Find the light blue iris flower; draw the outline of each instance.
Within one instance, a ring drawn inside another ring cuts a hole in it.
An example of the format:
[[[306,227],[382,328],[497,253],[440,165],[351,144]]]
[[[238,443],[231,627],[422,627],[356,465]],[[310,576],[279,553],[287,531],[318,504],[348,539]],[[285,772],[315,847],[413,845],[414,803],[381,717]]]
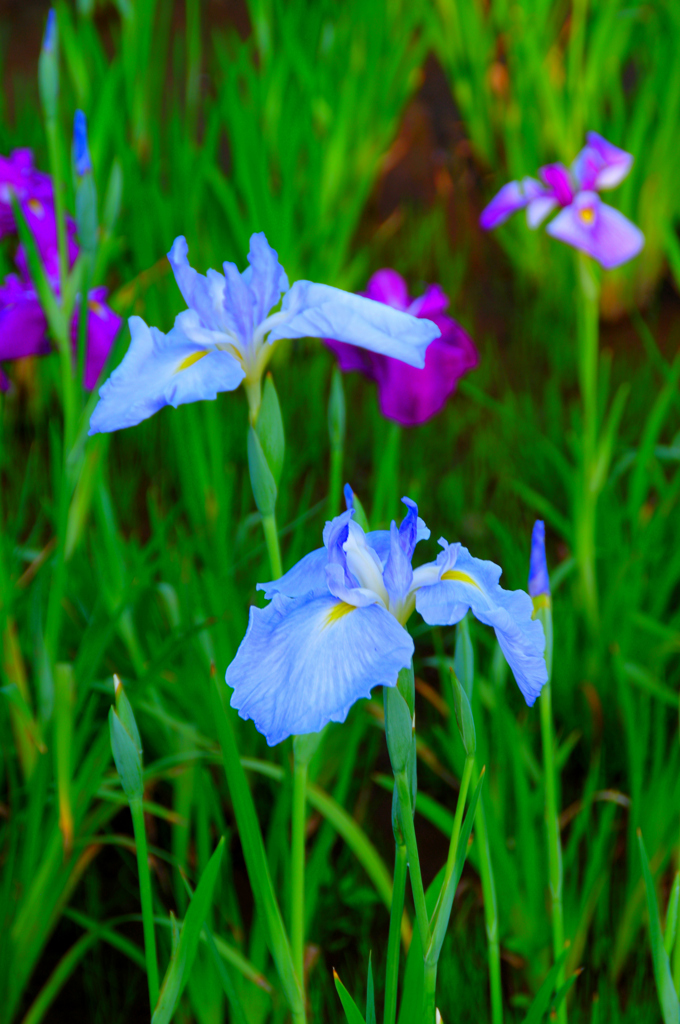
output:
[[[176,239],[168,256],[177,284],[189,308],[178,315],[173,328],[166,336],[137,317],[130,318],[131,344],[125,358],[103,386],[90,423],[90,434],[133,426],[168,404],[174,406],[202,399],[215,399],[218,392],[234,390],[242,381],[247,391],[253,422],[259,407],[260,381],[276,342],[284,338],[331,337],[402,361],[416,367],[424,367],[426,346],[441,334],[435,324],[370,299],[322,284],[299,280],[289,288],[287,276],[262,232],[250,236],[249,267],[241,274],[234,263],[223,263],[224,274],[209,269],[205,277],[189,266],[187,241],[181,236]]]
[[[497,584],[502,570],[492,563],[473,558],[463,546],[440,541],[443,549],[437,560],[413,569],[411,563],[416,544],[430,535],[413,501],[404,497],[407,513],[399,528],[393,521],[389,531],[365,532],[353,519],[353,508],[325,524],[324,547],[310,553],[279,580],[258,585],[270,602],[265,608],[251,607],[247,633],[225,676],[233,690],[231,702],[243,718],[252,720],[271,746],[292,735],[320,731],[328,721],[343,722],[351,706],[377,686],[395,686],[399,670],[410,665],[415,645],[404,625],[415,608],[429,624],[455,624],[470,609],[479,620],[492,626],[528,705],[533,704],[547,678],[543,654],[545,639],[540,621],[532,621],[533,605],[524,591],[507,592]]]

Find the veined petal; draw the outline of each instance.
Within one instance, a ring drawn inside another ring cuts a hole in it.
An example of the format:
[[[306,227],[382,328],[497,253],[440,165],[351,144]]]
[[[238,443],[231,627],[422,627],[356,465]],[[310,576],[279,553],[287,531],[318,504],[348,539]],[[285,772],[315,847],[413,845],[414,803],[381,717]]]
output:
[[[328,551],[324,546],[309,553],[287,572],[277,580],[257,584],[256,589],[264,592],[266,599],[270,601],[277,592],[288,597],[318,596],[328,592],[327,582],[325,569],[328,564]]]
[[[603,202],[595,192],[580,192],[570,206],[562,210],[547,227],[547,232],[552,236],[586,253],[599,262],[604,268],[609,269],[626,262],[636,256],[644,246],[644,234],[621,213]]]
[[[383,569],[381,561],[375,550],[367,541],[367,536],[358,524],[351,521],[348,524],[348,534],[343,546],[347,569],[353,578],[359,586],[377,595],[384,604],[388,606],[388,598],[383,579]]]
[[[481,213],[479,221],[481,228],[485,230],[492,230],[508,219],[512,214],[526,206],[528,200],[519,181],[512,181],[503,186]]]
[[[444,550],[437,559],[441,574],[438,583],[421,586],[416,595],[416,608],[428,624],[450,625],[458,622],[469,608],[478,620],[493,627],[502,650],[528,705],[532,706],[547,678],[547,670],[544,659],[545,637],[540,621],[532,619],[533,605],[531,598],[523,591],[506,591],[497,584],[502,570],[492,562],[474,558],[463,545],[450,545],[440,539]]]
[[[251,234],[250,243],[250,250],[248,254],[249,267],[241,275],[251,291],[254,301],[254,318],[256,324],[264,320],[272,308],[278,304],[282,296],[289,288],[288,277],[279,262],[277,253],[269,244],[263,232]]]
[[[310,599],[291,599],[278,594],[265,609],[251,608],[248,630],[234,660],[227,670],[226,682],[233,690],[231,703],[243,719],[251,719],[270,745],[277,744],[291,735],[318,732],[330,721],[343,722],[350,708],[358,699],[369,696],[372,688],[379,685],[395,686],[399,669],[409,666],[413,651],[413,641],[407,632],[388,611],[375,604],[360,608],[351,608],[329,595]]]
[[[269,342],[283,338],[328,337],[395,358],[414,366],[424,367],[425,352],[429,343],[440,334],[439,328],[429,320],[418,318],[379,302],[326,285],[298,280],[283,298],[282,311],[286,316],[269,333]]]
[[[363,586],[348,586],[345,580],[345,574],[341,565],[337,563],[326,564],[325,571],[328,592],[341,602],[349,606],[362,607],[377,603],[385,606],[385,602],[376,592]]]
[[[91,418],[89,433],[107,432],[138,424],[166,405],[177,406],[187,402],[216,398],[218,392],[234,390],[245,376],[239,362],[227,352],[204,350],[173,330],[167,336],[155,328],[149,328],[141,318],[132,316],[129,320],[132,341],[124,359],[99,391],[100,399]]]
[[[231,328],[240,341],[244,353],[248,350],[256,324],[253,296],[245,280],[234,263],[224,262],[223,267],[225,278],[225,284],[223,306],[225,317]]]
[[[224,276],[213,270],[209,270],[207,276],[201,275],[188,264],[188,246],[184,236],[177,236],[167,257],[179,288],[188,307],[195,310],[205,326],[212,330],[224,332],[225,328],[223,303],[225,283]]]

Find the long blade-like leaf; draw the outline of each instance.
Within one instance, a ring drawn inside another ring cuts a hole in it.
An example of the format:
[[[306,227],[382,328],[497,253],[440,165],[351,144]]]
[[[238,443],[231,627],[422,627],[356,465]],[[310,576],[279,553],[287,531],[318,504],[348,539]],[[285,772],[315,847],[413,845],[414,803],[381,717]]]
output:
[[[680,1005],[674,986],[668,956],[665,949],[653,879],[651,873],[640,829],[637,832],[648,906],[650,938],[655,981],[664,1024],[680,1024]]]

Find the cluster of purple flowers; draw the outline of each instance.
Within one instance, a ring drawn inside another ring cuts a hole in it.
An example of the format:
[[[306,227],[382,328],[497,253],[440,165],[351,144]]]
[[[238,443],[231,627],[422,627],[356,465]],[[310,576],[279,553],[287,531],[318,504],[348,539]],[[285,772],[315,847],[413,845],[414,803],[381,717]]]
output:
[[[14,196],[33,235],[50,285],[58,297],[60,290],[57,226],[51,177],[34,168],[31,150],[18,148],[7,157],[0,157],[0,238],[17,231],[11,202]],[[14,259],[18,273],[8,275],[0,288],[0,361],[47,354],[51,351],[46,317],[42,309],[34,283],[31,279],[23,246],[19,245]],[[95,288],[88,294],[87,335],[84,384],[87,389],[94,390],[122,320],[105,303],[107,292],[106,288]],[[67,242],[69,268],[75,263],[79,250],[75,240],[76,226],[71,218],[67,218]],[[72,320],[71,333],[74,349],[77,343],[78,306]],[[10,383],[0,367],[0,388],[6,390]]]

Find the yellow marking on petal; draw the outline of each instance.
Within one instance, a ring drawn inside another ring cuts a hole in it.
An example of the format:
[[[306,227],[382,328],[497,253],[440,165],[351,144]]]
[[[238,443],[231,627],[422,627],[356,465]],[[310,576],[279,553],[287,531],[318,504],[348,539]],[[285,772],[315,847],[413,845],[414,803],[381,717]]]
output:
[[[32,199],[28,201],[28,207],[35,215],[41,219],[43,218],[45,211],[43,205],[36,199]]]
[[[584,223],[588,225],[593,223],[595,216],[594,210],[590,207],[584,207],[579,210],[579,216]]]
[[[95,300],[90,300],[88,303],[90,310],[102,319],[106,319],[106,310],[102,304]]]
[[[205,356],[209,354],[209,350],[200,350],[200,351],[193,353],[185,358],[179,365],[175,371],[177,373],[188,368]]]
[[[327,615],[322,628],[326,628],[339,620],[352,611],[357,610],[355,606],[345,602],[340,602],[333,607]]]
[[[477,588],[481,593],[481,589],[474,579],[467,574],[458,570],[453,569],[445,572],[441,578],[442,581],[447,580],[458,581],[469,584]]]

